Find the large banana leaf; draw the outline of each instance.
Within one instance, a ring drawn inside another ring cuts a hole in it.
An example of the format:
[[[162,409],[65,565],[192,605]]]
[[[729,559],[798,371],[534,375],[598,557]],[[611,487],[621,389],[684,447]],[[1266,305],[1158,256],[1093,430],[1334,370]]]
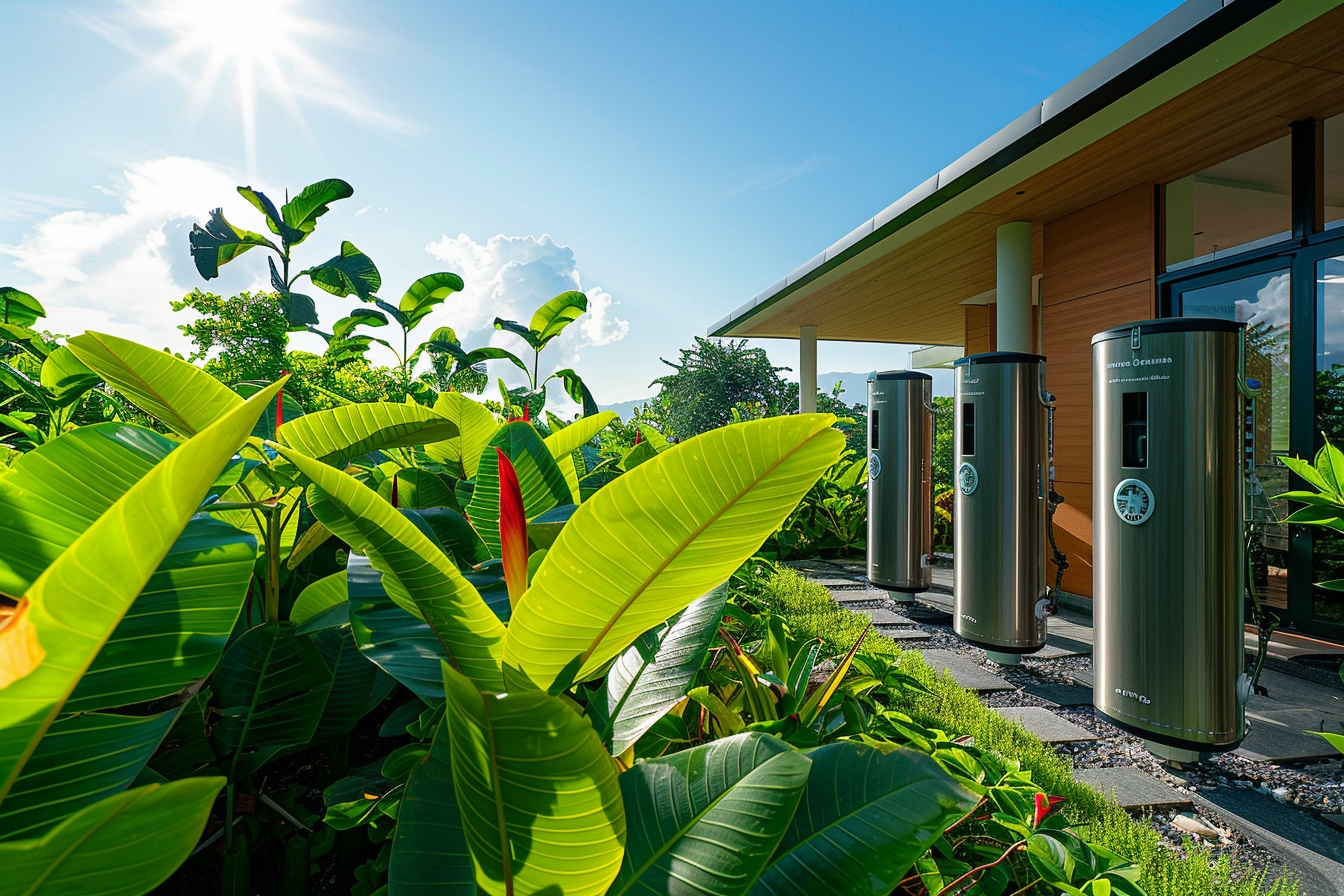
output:
[[[449,740],[446,723],[442,723],[434,738],[430,751],[411,772],[400,804],[388,871],[388,896],[477,896],[475,869],[464,839],[461,816],[453,784]]]
[[[322,742],[349,734],[359,720],[373,710],[389,695],[396,681],[362,655],[351,634],[349,622],[344,625],[324,628],[309,636],[326,662],[333,679],[311,740]]]
[[[611,727],[611,753],[618,756],[632,745],[675,704],[682,699],[702,664],[706,652],[716,633],[727,599],[727,587],[721,586],[694,601],[677,617],[641,638],[617,658],[607,675],[604,690]]]
[[[395,603],[387,594],[382,576],[364,556],[351,552],[346,573],[349,592],[349,611],[353,638],[364,657],[425,700],[431,702],[444,699],[441,665],[447,653],[427,622]]]
[[[502,451],[513,464],[519,482],[526,516],[531,519],[555,507],[572,502],[572,492],[561,471],[535,428],[525,421],[515,421],[504,426],[493,436],[481,454],[472,498],[466,509],[467,516],[495,558],[500,556],[499,516],[499,468],[498,451]]]
[[[581,503],[581,496],[578,471],[572,454],[586,444],[617,417],[616,412],[605,411],[590,416],[581,418],[560,429],[555,430],[543,440],[559,466],[571,490],[571,502],[575,504]]]
[[[289,615],[291,621],[303,631],[311,630],[316,627],[326,627],[322,623],[339,624],[349,621],[347,601],[347,579],[345,570],[317,580],[307,585],[295,600]],[[328,619],[328,614],[337,609],[337,614]]]
[[[76,712],[127,706],[173,695],[211,674],[220,659],[246,596],[256,551],[255,540],[231,526],[211,519],[191,520],[113,632],[68,699],[63,711]]]
[[[535,691],[501,695],[479,692],[472,683],[445,663],[443,667],[447,704],[446,723],[450,739],[452,775],[466,841],[474,861],[478,886],[493,896],[562,893],[572,896],[601,896],[619,870],[627,827],[616,769],[591,727],[561,699]]]
[[[219,755],[226,758],[230,778],[235,780],[252,774],[283,748],[308,743],[316,732],[333,678],[319,650],[307,638],[298,636],[292,623],[274,623],[255,626],[234,641],[224,653],[213,681],[213,707],[220,711],[210,735]]]
[[[461,479],[475,480],[481,453],[500,427],[492,414],[480,403],[458,392],[444,392],[439,394],[434,406],[436,412],[457,424],[460,433],[457,437],[426,445],[425,450],[430,458],[442,464]]]
[[[289,241],[291,246],[301,243],[315,229],[316,219],[328,212],[330,203],[353,195],[353,188],[345,181],[333,178],[328,178],[306,186],[300,193],[286,203],[281,210],[282,221],[298,234],[292,234]]]
[[[609,483],[578,508],[546,556],[511,619],[504,651],[504,664],[522,670],[539,688],[549,688],[561,671],[578,659],[577,680],[593,675],[644,632],[660,624],[723,581],[774,532],[843,447],[845,437],[831,426],[835,418],[827,414],[808,414],[762,420],[721,428],[683,442]]]
[[[505,627],[448,558],[418,527],[376,494],[346,474],[287,448],[281,451],[314,484],[308,497],[313,514],[348,544],[367,555],[375,568],[387,576],[388,594],[402,606],[426,620],[452,661],[479,686],[502,691],[502,651]]]
[[[53,722],[0,807],[0,840],[37,837],[79,810],[129,787],[174,723],[180,711],[176,708],[144,717],[96,713],[63,716]]]
[[[771,863],[751,891],[752,896],[805,896],[819,892],[837,896],[887,896],[915,862],[950,826],[976,806],[977,798],[956,783],[932,758],[903,748],[888,753],[862,744],[839,742],[810,751],[811,770],[801,804]]]
[[[340,467],[351,459],[373,450],[425,444],[451,438],[458,434],[457,424],[420,405],[386,402],[365,402],[309,413],[293,421],[285,421],[280,428],[280,442],[306,455]]]
[[[216,795],[225,782],[220,777],[201,777],[165,784],[153,784],[114,795],[82,810],[40,838],[0,843],[0,867],[3,871],[5,892],[11,896],[140,896],[156,888],[188,857],[201,835]]]
[[[174,543],[228,459],[245,440],[262,408],[280,387],[279,382],[223,416],[163,459],[101,516],[34,581],[0,635],[0,798],[7,792],[33,749],[101,648]]]
[[[113,422],[79,427],[21,456],[0,480],[0,593],[20,596],[37,577],[118,499],[176,447],[176,443],[148,429],[131,424]]]
[[[547,302],[534,313],[529,325],[536,341],[535,349],[541,350],[549,341],[557,336],[574,320],[587,311],[587,297],[582,291],[567,291],[556,296]]]
[[[628,818],[641,820],[630,827],[624,860],[609,896],[691,896],[740,896],[748,891],[769,860],[793,818],[808,777],[810,763],[806,757],[769,735],[750,733],[727,738],[668,757],[645,761],[621,775],[620,781]]]
[[[76,357],[140,408],[183,436],[194,436],[226,413],[242,405],[244,399],[205,371],[170,354],[118,337],[92,331],[67,339],[67,346]]]

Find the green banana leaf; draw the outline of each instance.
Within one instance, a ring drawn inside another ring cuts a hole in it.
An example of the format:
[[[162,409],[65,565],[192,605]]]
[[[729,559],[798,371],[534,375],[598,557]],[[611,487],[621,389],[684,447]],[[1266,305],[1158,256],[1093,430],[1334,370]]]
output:
[[[631,826],[620,873],[608,894],[614,896],[695,893],[710,896],[740,896],[747,893],[774,852],[793,818],[809,775],[810,760],[775,737],[748,732],[663,758],[642,762],[619,777],[628,817],[641,819],[642,824]]]
[[[398,304],[398,308],[405,316],[407,330],[412,329],[431,312],[434,307],[441,303],[450,295],[463,289],[464,285],[462,278],[457,274],[449,272],[437,272],[420,278],[413,283],[403,295]]]
[[[66,346],[60,346],[50,353],[42,364],[40,372],[40,382],[51,394],[58,407],[66,407],[72,404],[89,390],[101,382],[100,377],[83,364]]]
[[[342,242],[339,254],[318,265],[300,272],[309,277],[312,283],[327,292],[342,297],[354,294],[363,301],[374,301],[374,295],[381,286],[381,277],[372,259],[347,240]]]
[[[439,542],[462,568],[476,566],[491,559],[489,550],[474,529],[462,514],[447,507],[428,507],[416,511],[433,531]]]
[[[180,711],[178,707],[145,717],[96,713],[62,716],[52,723],[0,807],[0,841],[40,836],[80,809],[120,792],[130,786],[172,726]]]
[[[359,647],[352,636],[347,612],[347,621],[344,625],[324,628],[309,635],[328,667],[332,681],[324,704],[319,713],[319,722],[310,740],[324,742],[349,734],[359,720],[372,711],[386,698],[396,684],[395,680],[362,655]]]
[[[459,433],[457,437],[426,445],[424,449],[430,458],[442,464],[461,479],[475,479],[481,452],[501,426],[490,412],[480,403],[458,392],[442,392],[435,401],[434,411],[458,425]]]
[[[217,774],[216,757],[206,734],[206,716],[212,691],[207,687],[188,699],[158,752],[149,761],[147,769],[169,780],[176,780],[205,773]]]
[[[77,358],[140,408],[181,435],[192,436],[202,431],[226,413],[242,406],[244,399],[203,370],[170,354],[119,337],[92,331],[67,339],[67,346]]]
[[[0,866],[3,870],[5,892],[14,896],[141,896],[161,884],[187,858],[201,836],[215,798],[225,781],[219,777],[201,777],[165,784],[153,784],[114,795],[80,811],[40,838],[0,843]]]
[[[602,694],[606,700],[606,711],[611,720],[611,753],[618,756],[632,745],[673,706],[683,698],[700,667],[717,630],[727,599],[727,587],[720,586],[692,602],[687,609],[664,625],[642,637],[616,659],[607,675]]]
[[[331,672],[316,646],[307,638],[298,636],[291,622],[257,625],[229,645],[212,680],[213,689],[212,708],[219,712],[209,736],[233,781],[251,775],[284,748],[308,743],[314,737],[332,682]]]
[[[369,557],[374,567],[387,577],[388,594],[403,608],[427,620],[447,655],[476,683],[502,691],[502,669],[500,665],[505,627],[443,552],[417,526],[380,497],[348,475],[289,449],[280,450],[313,484],[308,493],[313,514],[345,542]]]
[[[395,603],[386,593],[382,576],[365,557],[351,552],[346,575],[349,589],[351,630],[353,638],[364,657],[426,701],[432,702],[444,699],[440,666],[447,653],[427,622]]]
[[[176,447],[176,443],[148,429],[131,424],[111,422],[79,427],[21,456],[0,480],[0,593],[19,596],[68,547],[112,505]]]
[[[388,896],[477,896],[476,875],[471,856],[466,845],[452,777],[449,737],[445,723],[441,723],[428,754],[411,771],[400,805],[388,869]]]
[[[577,467],[574,461],[573,453],[589,442],[603,429],[618,418],[616,412],[606,411],[581,418],[562,428],[555,429],[543,440],[559,466],[571,490],[570,502],[576,504],[581,503],[581,494]]]
[[[308,413],[296,420],[283,422],[280,428],[280,442],[306,455],[336,466],[344,466],[349,460],[374,450],[419,445],[451,438],[459,433],[456,424],[433,411],[419,405],[388,402],[365,402]]]
[[[509,896],[555,892],[556,881],[565,881],[561,891],[569,896],[602,896],[621,864],[627,826],[615,766],[590,726],[562,700],[534,690],[504,695],[479,692],[467,678],[445,663],[442,668],[447,699],[446,725],[450,738],[452,777],[466,840],[475,864],[477,884],[491,896]]]
[[[473,526],[494,557],[500,556],[499,509],[498,448],[513,463],[522,494],[525,514],[529,520],[559,505],[571,503],[573,497],[569,484],[535,428],[525,421],[514,421],[499,429],[481,453],[471,501],[465,509]]]
[[[549,341],[557,336],[572,322],[586,312],[588,301],[586,294],[579,291],[567,291],[556,296],[537,309],[528,325],[536,340],[535,348],[539,351],[544,348]]]
[[[65,712],[80,712],[138,704],[174,695],[209,675],[218,663],[246,597],[256,551],[255,540],[229,525],[210,519],[191,520],[93,661],[64,706]]]
[[[6,794],[28,757],[110,635],[178,537],[229,458],[245,440],[262,408],[280,387],[279,382],[223,416],[168,455],[118,499],[28,587],[8,626],[0,632],[0,800]]]
[[[353,195],[353,188],[345,181],[334,178],[329,178],[308,185],[280,209],[283,222],[297,234],[292,234],[288,242],[291,246],[300,244],[315,229],[316,219],[328,212],[330,203]]]
[[[402,467],[394,462],[385,462],[373,470],[370,479],[379,495],[401,509],[427,510],[441,508],[457,511],[458,506],[452,487],[439,474],[423,469]],[[396,501],[392,501],[394,481],[396,486]]]
[[[754,896],[806,896],[817,892],[834,896],[886,896],[945,830],[977,805],[977,798],[959,785],[930,757],[903,748],[887,752],[857,743],[837,742],[807,752],[812,767],[801,803],[770,864],[750,892]]]
[[[290,621],[303,630],[312,630],[316,627],[324,627],[328,624],[336,625],[349,621],[347,603],[347,583],[345,571],[341,571],[312,582],[296,598],[289,614]],[[337,614],[324,625],[309,627],[307,623],[322,620],[334,607],[342,610],[344,614]]]
[[[828,414],[808,414],[754,421],[711,431],[683,442],[609,483],[580,506],[561,533],[514,612],[505,642],[504,665],[519,669],[539,687],[546,689],[578,658],[577,681],[593,676],[644,632],[660,624],[729,577],[774,532],[843,447],[845,437],[831,426],[835,418]]]

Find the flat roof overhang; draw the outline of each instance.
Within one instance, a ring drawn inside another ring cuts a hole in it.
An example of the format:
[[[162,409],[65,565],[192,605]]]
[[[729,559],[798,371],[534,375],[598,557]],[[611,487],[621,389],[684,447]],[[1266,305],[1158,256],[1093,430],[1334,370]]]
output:
[[[996,227],[1008,221],[1030,220],[1038,226],[1142,183],[1167,183],[1280,136],[1292,121],[1344,112],[1344,13],[1338,0],[1190,0],[1002,130],[711,327],[713,336],[797,338],[799,326],[815,326],[824,340],[961,345],[964,327],[962,302],[995,288]],[[1036,239],[1034,271],[1041,271],[1041,240]]]

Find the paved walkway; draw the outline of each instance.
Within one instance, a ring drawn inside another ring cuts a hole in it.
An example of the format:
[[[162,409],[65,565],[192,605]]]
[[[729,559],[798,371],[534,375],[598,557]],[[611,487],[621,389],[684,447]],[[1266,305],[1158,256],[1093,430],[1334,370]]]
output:
[[[896,603],[890,593],[868,587],[861,562],[815,561],[789,564],[830,590],[837,603],[870,616],[879,631],[922,653],[933,668],[948,671],[959,683],[990,701],[1019,689],[1049,705],[1045,707],[996,706],[996,711],[1019,722],[1062,752],[1116,736],[1114,727],[1097,726],[1111,735],[1093,733],[1063,715],[1091,710],[1092,682],[1090,667],[1067,670],[1068,682],[1043,679],[1028,662],[1011,673],[1016,685],[1003,678],[1004,667],[955,650],[934,648],[934,633],[946,649],[952,622],[952,571],[949,563],[933,569],[933,587],[910,602]],[[1114,795],[1120,804],[1134,811],[1191,810],[1213,813],[1257,844],[1277,854],[1302,877],[1302,896],[1344,896],[1344,816],[1318,814],[1283,804],[1260,790],[1223,786],[1178,789],[1137,766],[1079,769],[1077,778]],[[1249,734],[1235,754],[1252,765],[1263,763],[1267,778],[1277,766],[1339,761],[1340,756],[1323,739],[1304,732],[1344,730],[1344,690],[1328,685],[1321,660],[1344,651],[1316,641],[1275,635],[1260,683],[1269,694],[1252,696],[1247,708]],[[1046,649],[1031,656],[1040,660],[1088,656],[1095,640],[1090,614],[1063,607],[1050,622]],[[1254,630],[1245,637],[1248,654],[1256,650]],[[1193,813],[1183,824],[1200,825]]]

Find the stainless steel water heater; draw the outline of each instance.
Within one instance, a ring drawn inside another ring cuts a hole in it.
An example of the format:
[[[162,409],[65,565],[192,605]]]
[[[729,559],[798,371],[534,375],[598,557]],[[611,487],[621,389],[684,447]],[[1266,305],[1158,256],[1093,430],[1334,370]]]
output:
[[[986,649],[992,660],[1009,665],[1020,661],[1020,655],[1038,650],[1045,645],[1047,612],[1045,563],[1048,484],[1048,396],[1044,389],[1044,356],[1010,351],[970,355],[955,361],[955,486],[953,506],[954,588],[954,629],[965,639]]]
[[[929,561],[933,548],[932,517],[932,376],[913,371],[886,371],[870,374],[868,381],[868,579],[872,585],[894,592],[895,600],[909,602],[915,593],[928,590],[932,583]]]
[[[1244,586],[1242,430],[1242,324],[1219,319],[1175,318],[1129,323],[1093,336],[1094,445],[1093,502],[1095,626],[1095,708],[1111,722],[1146,739],[1153,754],[1174,761],[1194,761],[1204,754],[1234,749],[1244,737],[1244,706],[1250,681],[1243,675],[1243,590]]]

